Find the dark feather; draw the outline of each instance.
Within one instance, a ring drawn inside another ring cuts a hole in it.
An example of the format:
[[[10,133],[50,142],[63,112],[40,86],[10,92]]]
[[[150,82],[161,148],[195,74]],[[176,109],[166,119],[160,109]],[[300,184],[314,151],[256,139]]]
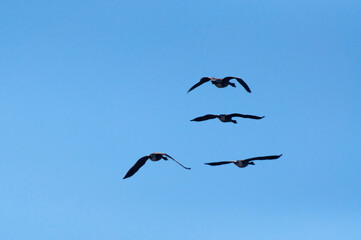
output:
[[[281,153],[281,155],[277,155],[265,156],[257,157],[246,159],[243,161],[247,161],[260,160],[272,160],[280,158],[282,155]]]
[[[184,168],[190,170],[191,168],[186,167],[179,162],[169,155],[165,153],[162,154],[170,158]]]
[[[196,122],[200,121],[203,121],[211,119],[215,119],[217,116],[218,115],[209,114],[199,117],[196,118],[190,121],[198,121]]]
[[[159,153],[161,154],[172,159],[173,160],[175,159],[169,155],[165,153]]]
[[[218,162],[204,163],[204,164],[212,166],[224,165],[225,164],[233,163],[236,161],[220,161],[222,162]]]
[[[208,77],[204,77],[202,78],[201,78],[199,82],[190,88],[187,93],[188,93],[197,87],[201,85],[206,82],[210,81],[212,79]]]
[[[141,158],[135,163],[135,164],[127,173],[123,179],[130,177],[136,173],[146,162],[149,158],[149,156],[145,156]]]
[[[251,91],[247,84],[243,81],[243,79],[236,77],[226,77],[222,79],[227,80],[228,80],[228,81],[232,79],[236,79],[245,89],[247,92],[251,93]]]
[[[263,115],[262,117],[251,115],[246,115],[235,113],[231,114],[228,115],[231,117],[240,117],[244,118],[257,119],[261,119],[265,117]]]

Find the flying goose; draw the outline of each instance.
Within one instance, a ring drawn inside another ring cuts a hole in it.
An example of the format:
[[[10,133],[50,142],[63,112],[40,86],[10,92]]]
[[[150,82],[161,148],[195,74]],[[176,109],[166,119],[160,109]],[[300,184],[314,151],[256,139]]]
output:
[[[251,91],[247,84],[240,78],[236,77],[215,78],[214,78],[212,77],[202,77],[199,82],[190,88],[187,93],[188,93],[197,87],[209,81],[217,87],[219,88],[223,88],[228,86],[229,85],[233,86],[231,87],[236,87],[236,85],[235,84],[230,82],[230,80],[235,79],[244,87],[247,92],[251,93]]]
[[[245,118],[256,119],[258,120],[264,118],[264,116],[261,117],[252,115],[245,115],[237,113],[232,113],[234,114],[221,114],[217,115],[209,114],[199,117],[195,118],[189,121],[197,121],[195,122],[204,121],[206,120],[218,118],[220,121],[225,122],[232,122],[236,124],[237,122],[237,121],[232,119],[232,117],[240,117]]]
[[[244,168],[248,166],[249,165],[255,165],[254,160],[272,160],[280,158],[282,155],[282,154],[280,155],[276,155],[257,157],[242,160],[232,161],[225,161],[217,162],[205,163],[206,165],[215,166],[226,164],[233,163],[240,168]]]
[[[156,153],[152,153],[139,159],[132,168],[128,171],[123,179],[130,177],[136,173],[146,162],[149,158],[152,161],[158,161],[162,159],[167,160],[168,160],[168,158],[172,159],[174,161],[184,168],[189,170],[190,168],[184,166],[169,155],[165,153],[155,152]]]

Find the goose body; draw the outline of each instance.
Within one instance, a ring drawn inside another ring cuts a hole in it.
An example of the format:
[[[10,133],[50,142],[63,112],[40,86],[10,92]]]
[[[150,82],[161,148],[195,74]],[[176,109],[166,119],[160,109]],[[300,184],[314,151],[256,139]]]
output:
[[[250,158],[241,160],[231,161],[227,161],[215,162],[205,163],[206,165],[215,166],[227,164],[233,163],[234,164],[238,167],[240,168],[244,168],[248,166],[249,165],[254,165],[256,164],[252,161],[259,160],[274,160],[279,158],[283,155],[282,154],[280,155],[274,155],[258,157]]]
[[[189,170],[190,168],[184,166],[169,155],[165,153],[155,152],[156,153],[152,153],[139,159],[132,168],[128,171],[123,179],[128,178],[135,174],[146,162],[148,159],[152,161],[158,161],[162,159],[164,160],[168,160],[168,158],[172,159],[174,161],[184,168]]]
[[[223,122],[230,122],[231,121],[231,117],[227,117],[227,115],[225,114],[221,114],[217,116],[218,119]]]
[[[252,165],[256,165],[252,162],[251,162],[243,160],[237,160],[239,161],[235,161],[234,163],[237,167],[242,168],[244,168],[251,164]]]
[[[225,81],[222,79],[214,79],[210,81],[212,82],[211,83],[215,85],[216,87],[221,88],[227,87],[230,83],[229,81]]]
[[[153,154],[149,154],[148,156],[151,161],[158,161],[162,159],[167,160],[167,157],[162,156],[165,154],[159,153],[151,153]]]
[[[243,81],[243,79],[236,77],[215,78],[212,77],[204,77],[200,79],[200,81],[190,88],[187,93],[188,93],[197,87],[209,81],[211,81],[212,84],[219,88],[224,88],[231,84],[232,87],[236,87],[237,86],[233,83],[229,81],[233,79],[234,79],[238,81],[245,89],[247,92],[251,93],[251,91],[247,84]]]
[[[264,118],[264,116],[261,117],[252,115],[247,115],[236,113],[232,113],[234,114],[221,114],[217,115],[209,114],[190,120],[193,121],[197,121],[195,122],[204,121],[217,118],[222,122],[230,122],[237,123],[237,121],[232,119],[234,117],[240,117],[245,118],[254,119],[258,120]]]

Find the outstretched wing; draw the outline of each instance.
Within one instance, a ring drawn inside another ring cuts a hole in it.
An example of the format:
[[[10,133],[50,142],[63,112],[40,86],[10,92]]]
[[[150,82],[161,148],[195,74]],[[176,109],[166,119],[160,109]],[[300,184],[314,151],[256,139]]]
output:
[[[191,121],[195,121],[200,122],[198,121],[203,121],[216,118],[217,116],[218,115],[209,114],[199,117],[196,118],[191,120]]]
[[[172,159],[172,160],[176,160],[174,158],[169,155],[165,153],[156,152],[158,153],[156,154],[161,154]]]
[[[260,160],[272,160],[280,158],[282,155],[281,153],[281,155],[277,155],[265,156],[257,157],[246,159],[243,161],[247,161]]]
[[[236,77],[226,77],[224,78],[223,79],[223,80],[227,80],[228,81],[232,79],[236,79],[245,89],[247,92],[251,93],[251,91],[247,84],[243,81],[243,79]]]
[[[206,82],[210,81],[212,78],[208,77],[205,77],[201,78],[199,82],[190,88],[187,93],[188,93],[197,87],[201,85]]]
[[[204,164],[212,166],[225,165],[223,164],[235,163],[235,161],[220,161],[222,162],[218,162],[204,163]]]
[[[261,119],[265,117],[263,115],[262,117],[251,115],[245,115],[237,113],[232,113],[234,114],[229,114],[230,117],[240,117],[244,118],[257,119]]]
[[[162,153],[162,155],[166,155],[165,156],[170,158],[184,168],[190,170],[191,168],[186,167],[180,163],[172,157],[169,155],[165,153]]]
[[[127,173],[123,179],[130,177],[136,173],[146,162],[149,158],[149,156],[145,156],[141,158],[135,163],[135,164]]]

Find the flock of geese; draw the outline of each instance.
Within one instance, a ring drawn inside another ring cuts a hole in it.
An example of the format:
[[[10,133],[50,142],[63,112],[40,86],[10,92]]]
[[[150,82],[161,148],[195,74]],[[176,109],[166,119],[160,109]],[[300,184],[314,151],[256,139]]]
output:
[[[214,77],[202,77],[200,81],[190,88],[187,93],[188,93],[203,84],[210,81],[214,85],[219,88],[224,88],[228,86],[236,87],[235,83],[230,82],[230,80],[234,79],[238,81],[249,94],[251,91],[247,84],[240,78],[236,77],[212,78]],[[145,164],[147,160],[155,161],[171,159],[177,163],[185,169],[190,170],[191,168],[186,167],[169,155],[165,153],[155,152],[141,158],[131,167],[124,177],[123,180],[132,176]],[[247,115],[236,113],[231,114],[221,114],[217,115],[209,114],[199,117],[190,120],[198,122],[218,118],[222,122],[231,122],[235,124],[238,122],[232,119],[233,117],[237,117],[253,119],[258,120],[264,118],[264,116],[260,117],[261,116]],[[258,160],[274,160],[280,158],[282,154],[278,155],[274,155],[255,157],[251,158],[238,160],[234,161],[225,161],[205,163],[207,165],[211,166],[215,166],[233,163],[240,168],[244,168],[250,165],[256,165],[253,161]]]

